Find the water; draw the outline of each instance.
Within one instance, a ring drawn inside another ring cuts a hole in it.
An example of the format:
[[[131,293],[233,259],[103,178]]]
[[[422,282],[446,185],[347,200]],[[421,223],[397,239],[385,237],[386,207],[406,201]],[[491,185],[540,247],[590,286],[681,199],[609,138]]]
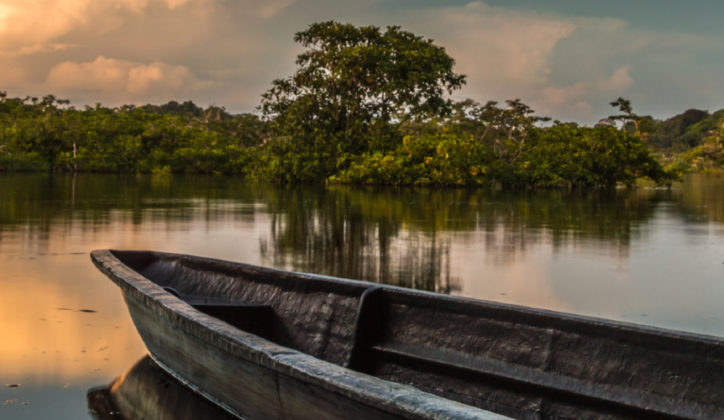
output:
[[[146,354],[115,286],[92,267],[87,254],[97,248],[149,249],[192,254],[379,282],[701,333],[724,337],[724,206],[724,178],[693,176],[675,189],[574,193],[555,191],[506,193],[484,190],[386,189],[339,187],[304,187],[284,188],[249,184],[230,178],[20,174],[0,175],[0,418],[89,418],[85,394],[90,387],[110,383]]]

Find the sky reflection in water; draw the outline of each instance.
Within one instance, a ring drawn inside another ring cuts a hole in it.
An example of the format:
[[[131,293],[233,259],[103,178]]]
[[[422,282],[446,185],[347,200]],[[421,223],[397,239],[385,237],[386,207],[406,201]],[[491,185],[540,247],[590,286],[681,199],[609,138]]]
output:
[[[532,192],[506,193],[477,190],[380,189],[253,186],[227,178],[179,177],[0,175],[0,324],[3,328],[0,346],[0,418],[76,418],[87,416],[85,390],[94,385],[106,384],[133,365],[145,352],[116,287],[92,267],[87,252],[96,248],[150,249],[185,253],[394,284],[473,297],[724,336],[724,309],[719,305],[724,295],[724,180],[710,177],[693,177],[672,191],[644,190],[603,193]]]

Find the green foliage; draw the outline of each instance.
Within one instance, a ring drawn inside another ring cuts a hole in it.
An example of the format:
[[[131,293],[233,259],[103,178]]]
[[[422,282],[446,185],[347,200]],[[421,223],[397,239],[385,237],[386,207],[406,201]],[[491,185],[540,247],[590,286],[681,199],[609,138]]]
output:
[[[419,137],[406,136],[399,147],[392,151],[386,153],[378,151],[366,153],[354,158],[349,168],[330,178],[332,182],[368,184],[415,185],[481,185],[486,183],[487,164],[486,152],[481,144],[470,135],[458,135],[445,132],[424,134]]]
[[[518,160],[519,164],[512,171],[516,179],[515,183],[524,185],[586,187],[610,188],[620,183],[631,187],[638,177],[647,177],[657,182],[666,182],[676,177],[664,171],[660,164],[653,158],[640,138],[629,133],[612,127],[600,126],[592,128],[578,126],[570,124],[558,124],[542,132],[535,145],[529,148]]]
[[[35,153],[17,154],[12,154],[14,155],[0,153],[0,171],[30,172],[41,171],[46,171],[49,169],[45,161]]]
[[[647,177],[656,182],[667,182],[676,178],[674,174],[665,171],[650,154],[645,144],[637,137],[611,127],[588,128],[570,124],[557,124],[522,143],[507,139],[500,142],[504,148],[495,150],[482,144],[469,134],[453,134],[449,132],[425,133],[418,137],[407,136],[398,148],[388,153],[374,152],[363,154],[353,160],[349,168],[330,178],[332,182],[370,184],[499,185],[506,188],[542,187],[547,188],[609,188],[620,184],[632,186],[639,177]]]
[[[709,131],[716,128],[716,123],[719,118],[705,111],[693,109],[689,109],[683,113],[675,116],[663,121],[658,121],[651,119],[649,126],[646,131],[652,145],[659,149],[671,149],[681,151],[689,148],[698,146]]]
[[[147,172],[166,167],[171,171],[179,173],[244,174],[248,167],[254,147],[260,145],[265,134],[265,125],[257,116],[249,114],[231,116],[219,107],[200,108],[190,102],[179,104],[173,101],[161,106],[106,108],[99,105],[79,110],[68,106],[67,102],[49,95],[39,100],[35,98],[9,98],[4,93],[0,97],[0,170],[37,170],[103,172]]]
[[[383,30],[373,26],[356,26],[329,21],[312,25],[294,37],[305,49],[297,58],[297,70],[292,76],[274,81],[261,100],[262,119],[252,114],[233,115],[215,104],[204,109],[189,101],[158,105],[74,108],[51,95],[40,98],[10,98],[0,91],[0,170],[42,170],[80,172],[141,172],[165,175],[172,173],[229,174],[278,183],[326,182],[365,184],[465,186],[488,185],[509,188],[608,188],[618,185],[633,185],[640,176],[661,183],[669,182],[689,168],[703,169],[724,165],[721,130],[724,112],[711,114],[690,109],[676,121],[663,123],[634,113],[630,101],[620,98],[610,104],[621,111],[592,128],[557,122],[550,126],[519,98],[506,101],[502,106],[492,100],[482,105],[472,100],[453,103],[448,96],[465,83],[465,77],[453,72],[454,60],[432,41],[391,26]],[[674,131],[677,137],[671,143],[698,146],[675,160],[658,151],[668,165],[666,171],[653,157],[648,148],[666,141]]]
[[[395,26],[388,27],[384,32],[373,26],[357,27],[330,21],[311,25],[308,29],[295,35],[295,40],[307,49],[297,57],[298,70],[290,78],[274,80],[272,88],[263,95],[262,111],[272,122],[273,133],[278,142],[289,142],[290,146],[282,146],[287,152],[305,154],[305,150],[312,152],[313,164],[300,161],[296,157],[279,163],[284,170],[298,170],[294,178],[301,180],[320,180],[334,173],[347,154],[357,155],[372,149],[391,148],[401,137],[396,129],[399,121],[433,115],[443,115],[449,111],[450,102],[442,96],[462,86],[465,77],[452,72],[454,62],[441,47],[434,45],[432,41],[401,30]]]
[[[718,172],[724,170],[724,147],[721,142],[724,137],[724,110],[720,110],[713,113],[695,109],[689,109],[683,113],[662,121],[655,120],[647,116],[647,128],[643,135],[655,153],[666,166],[667,170],[681,174],[688,172]]]
[[[519,100],[507,101],[505,109],[492,102],[480,105],[470,100],[454,105],[452,114],[422,121],[409,120],[402,122],[369,121],[366,134],[379,140],[366,139],[366,150],[354,154],[345,145],[342,134],[315,129],[307,137],[277,136],[261,140],[265,133],[264,123],[253,115],[232,116],[215,107],[199,111],[187,104],[181,108],[193,110],[181,112],[176,105],[167,108],[127,107],[111,109],[98,106],[82,110],[66,107],[64,102],[49,96],[41,100],[2,98],[0,107],[3,124],[0,133],[0,170],[58,170],[62,171],[233,174],[282,183],[295,183],[324,179],[335,183],[460,186],[465,185],[499,185],[506,188],[550,187],[605,188],[619,184],[633,185],[638,177],[648,177],[657,182],[669,182],[689,166],[702,170],[724,164],[721,135],[712,136],[665,171],[651,156],[645,143],[629,130],[600,125],[594,128],[580,127],[574,124],[557,124],[543,129],[536,124],[544,119],[533,115],[533,111]],[[304,101],[295,101],[291,106],[297,106]]]
[[[669,164],[671,168],[681,172],[721,172],[724,167],[724,125],[720,125],[720,128],[716,130],[707,130],[708,135],[701,140],[698,145],[683,152],[673,155]]]

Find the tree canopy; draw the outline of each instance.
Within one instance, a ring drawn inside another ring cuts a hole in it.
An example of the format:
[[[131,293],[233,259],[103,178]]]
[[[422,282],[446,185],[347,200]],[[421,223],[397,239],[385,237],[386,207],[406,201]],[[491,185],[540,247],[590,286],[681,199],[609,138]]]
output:
[[[364,121],[379,119],[386,121],[408,115],[417,116],[429,113],[436,115],[448,113],[452,102],[443,95],[459,88],[465,83],[465,76],[453,73],[454,60],[446,54],[445,48],[435,45],[432,41],[402,30],[397,26],[390,26],[383,32],[376,26],[356,27],[331,21],[312,24],[307,30],[296,33],[294,40],[308,49],[297,57],[298,70],[292,77],[273,81],[273,86],[263,97],[263,109],[266,114],[283,115],[294,104],[304,102],[308,99],[321,108],[308,110],[317,112],[312,116],[321,121],[325,115],[335,117],[339,121],[350,119]]]
[[[465,77],[453,72],[454,61],[442,47],[435,45],[433,41],[402,30],[396,26],[387,27],[384,31],[374,26],[361,27],[331,21],[312,24],[307,30],[297,33],[294,39],[307,49],[296,57],[297,70],[291,77],[273,81],[272,86],[263,96],[261,109],[268,119],[273,120],[277,135],[289,137],[297,148],[312,149],[321,160],[312,173],[327,177],[335,168],[342,154],[363,152],[371,146],[394,142],[395,134],[392,126],[408,120],[449,114],[452,102],[444,96],[464,85]]]

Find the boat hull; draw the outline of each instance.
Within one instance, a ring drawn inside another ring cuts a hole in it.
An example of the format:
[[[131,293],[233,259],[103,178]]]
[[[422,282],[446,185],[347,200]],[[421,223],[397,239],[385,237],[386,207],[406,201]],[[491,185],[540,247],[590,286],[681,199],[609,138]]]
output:
[[[411,387],[380,379],[321,360],[240,330],[222,321],[202,313],[131,270],[111,255],[94,253],[94,261],[100,269],[119,285],[136,328],[154,360],[169,373],[194,390],[237,417],[248,419],[306,419],[315,420],[348,418],[352,416],[358,419],[470,419],[499,420],[507,417],[430,394]]]
[[[521,419],[560,418],[724,418],[724,339],[580,316],[315,275],[295,273],[197,257],[150,252],[96,251],[92,255],[97,266],[119,285],[137,328],[153,357],[166,370],[236,416],[248,418],[347,418],[352,412],[356,418],[501,418],[495,413]]]
[[[250,419],[341,419],[354,412],[357,419],[391,419],[399,417],[342,396],[330,390],[321,389],[317,385],[287,376],[263,362],[256,362],[227,347],[228,343],[207,341],[199,338],[198,325],[181,322],[168,329],[166,322],[159,324],[159,314],[137,300],[127,297],[126,302],[134,322],[143,340],[155,361],[178,379],[237,416]]]

